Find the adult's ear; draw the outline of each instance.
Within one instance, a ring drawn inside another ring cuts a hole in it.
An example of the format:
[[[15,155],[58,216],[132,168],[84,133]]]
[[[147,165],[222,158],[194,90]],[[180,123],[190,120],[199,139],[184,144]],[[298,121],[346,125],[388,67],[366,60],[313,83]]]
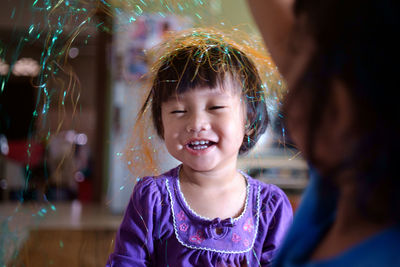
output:
[[[353,131],[353,126],[355,117],[355,113],[352,102],[351,96],[347,87],[342,81],[336,79],[332,81],[332,91],[331,98],[329,102],[329,106],[326,112],[326,128],[331,129],[333,135],[341,139],[349,135],[349,133]],[[332,121],[333,125],[329,126],[329,121]]]
[[[339,80],[336,79],[332,81],[332,88],[330,96],[323,111],[321,123],[320,123],[315,136],[314,149],[314,155],[316,160],[323,164],[321,166],[328,170],[338,165],[346,158],[353,153],[354,146],[357,141],[357,134],[355,130],[356,115],[351,95],[346,84]]]

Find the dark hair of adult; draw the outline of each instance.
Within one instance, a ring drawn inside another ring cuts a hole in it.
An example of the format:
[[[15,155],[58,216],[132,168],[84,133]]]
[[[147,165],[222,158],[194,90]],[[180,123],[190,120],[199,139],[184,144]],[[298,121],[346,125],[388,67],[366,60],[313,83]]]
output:
[[[298,96],[305,95],[309,98],[309,106],[306,110],[307,123],[306,138],[306,158],[313,163],[317,162],[315,155],[315,137],[321,124],[324,112],[334,89],[334,80],[338,80],[344,84],[351,102],[355,120],[352,125],[351,131],[357,136],[357,141],[340,163],[324,175],[324,179],[335,179],[340,173],[350,170],[356,173],[354,180],[357,185],[357,204],[364,215],[374,220],[400,220],[400,179],[398,173],[398,163],[396,159],[400,149],[399,140],[400,134],[399,107],[395,92],[399,87],[399,76],[398,72],[400,40],[397,36],[400,28],[400,2],[392,0],[364,1],[327,0],[323,1],[309,0],[297,0],[295,4],[295,14],[303,23],[298,25],[299,30],[306,31],[313,39],[316,49],[301,78],[294,87],[292,96],[287,100],[285,108],[288,111]],[[292,42],[295,44],[296,36]],[[331,131],[335,130],[334,124]]]

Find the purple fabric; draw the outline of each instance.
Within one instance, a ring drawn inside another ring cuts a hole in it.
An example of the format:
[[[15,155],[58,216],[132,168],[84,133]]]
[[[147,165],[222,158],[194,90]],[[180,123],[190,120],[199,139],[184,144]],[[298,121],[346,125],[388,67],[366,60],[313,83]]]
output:
[[[292,221],[292,208],[285,194],[276,186],[262,183],[244,174],[247,180],[247,198],[245,210],[238,218],[221,220],[218,218],[211,220],[202,217],[194,213],[186,203],[180,190],[178,179],[179,166],[158,177],[146,177],[140,180],[135,187],[116,238],[115,250],[110,256],[106,266],[175,266],[247,266],[269,266],[286,232]],[[223,230],[217,232],[216,227]]]

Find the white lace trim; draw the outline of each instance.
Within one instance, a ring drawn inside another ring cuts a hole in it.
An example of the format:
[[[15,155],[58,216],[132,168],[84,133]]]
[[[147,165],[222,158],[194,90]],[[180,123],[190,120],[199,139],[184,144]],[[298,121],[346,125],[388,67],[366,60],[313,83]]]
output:
[[[190,210],[190,212],[200,219],[208,221],[212,221],[214,219],[207,217],[205,217],[201,215],[196,213],[190,206],[187,202],[183,194],[181,189],[180,184],[179,177],[177,180],[178,192],[182,199],[186,208]],[[246,181],[246,197],[245,202],[244,209],[240,215],[238,217],[234,218],[230,218],[231,220],[231,222],[235,222],[239,220],[243,217],[246,212],[248,204],[248,202],[250,186],[247,176],[242,172],[240,171],[241,175],[242,174]],[[179,176],[180,168],[179,166],[178,173],[178,178]]]
[[[255,231],[252,243],[251,244],[246,250],[236,251],[227,251],[204,247],[199,247],[193,246],[189,244],[184,243],[180,238],[178,234],[178,232],[174,210],[174,203],[171,191],[169,187],[169,182],[167,178],[166,182],[166,186],[168,193],[170,197],[171,206],[171,210],[173,219],[173,223],[175,235],[179,243],[188,248],[193,249],[210,251],[220,253],[236,254],[245,253],[249,252],[253,247],[257,236],[258,234],[259,221],[260,205],[260,196],[261,188],[262,187],[258,186],[257,195],[257,207],[256,220],[256,224]]]

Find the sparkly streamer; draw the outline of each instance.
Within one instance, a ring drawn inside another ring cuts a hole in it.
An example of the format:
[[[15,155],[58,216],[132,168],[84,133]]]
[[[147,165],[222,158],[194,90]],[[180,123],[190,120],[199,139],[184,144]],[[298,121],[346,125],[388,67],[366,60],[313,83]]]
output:
[[[78,111],[81,86],[77,77],[68,61],[68,53],[78,37],[86,37],[85,43],[86,45],[92,36],[87,31],[92,28],[102,32],[113,33],[107,20],[117,15],[119,20],[123,22],[120,27],[134,23],[139,18],[148,14],[156,14],[161,17],[165,17],[171,14],[190,17],[197,24],[201,24],[204,19],[209,17],[209,0],[188,0],[184,1],[170,0],[38,0],[26,1],[15,1],[15,5],[10,12],[10,19],[16,25],[24,19],[23,9],[29,8],[31,16],[31,24],[22,30],[15,27],[12,33],[11,39],[8,43],[0,42],[0,68],[2,63],[8,61],[9,69],[6,75],[0,75],[0,96],[6,89],[13,68],[25,47],[34,44],[43,44],[42,52],[40,56],[40,67],[39,74],[31,79],[31,83],[37,90],[36,102],[33,114],[30,133],[27,137],[29,141],[26,150],[28,162],[25,168],[26,176],[25,189],[29,187],[31,172],[30,160],[32,153],[32,143],[37,142],[48,143],[51,137],[61,131],[62,127],[67,115],[66,110],[67,105],[72,106],[74,116]],[[10,214],[0,217],[1,236],[0,241],[0,265],[6,265],[10,260],[18,258],[18,247],[24,238],[21,229],[27,229],[45,218],[51,213],[57,212],[56,207],[43,196],[44,202],[30,210],[30,214],[26,211],[22,212],[19,206]],[[58,113],[58,123],[55,131],[51,133],[47,120],[50,109],[56,109]],[[11,227],[21,221],[29,223],[21,228]],[[33,134],[33,126],[35,122],[37,129],[37,133]],[[148,151],[145,157],[150,158],[152,152]],[[64,248],[64,243],[60,240],[60,248]],[[134,165],[136,158],[129,164]]]

